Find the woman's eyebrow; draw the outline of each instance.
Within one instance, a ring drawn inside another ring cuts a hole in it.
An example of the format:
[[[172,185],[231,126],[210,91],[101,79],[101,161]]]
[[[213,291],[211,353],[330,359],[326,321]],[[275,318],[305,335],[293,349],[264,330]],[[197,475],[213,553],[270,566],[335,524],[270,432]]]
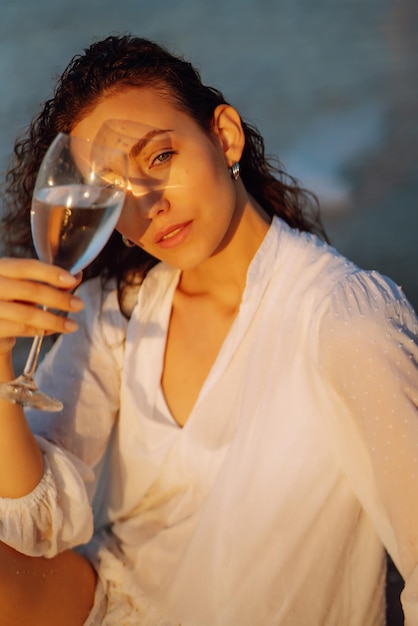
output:
[[[138,156],[141,152],[153,138],[159,135],[171,132],[171,129],[152,129],[142,137],[136,141],[129,151],[129,157],[134,158]]]

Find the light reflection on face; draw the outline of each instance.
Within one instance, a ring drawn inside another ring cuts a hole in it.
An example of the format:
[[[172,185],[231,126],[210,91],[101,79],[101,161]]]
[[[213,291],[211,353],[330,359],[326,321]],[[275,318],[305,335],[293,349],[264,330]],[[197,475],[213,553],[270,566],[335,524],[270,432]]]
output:
[[[117,229],[129,239],[157,258],[182,269],[193,267],[203,262],[217,251],[222,244],[236,208],[236,196],[221,143],[216,137],[208,137],[190,117],[173,106],[168,99],[155,90],[134,88],[105,97],[98,106],[73,129],[73,134],[93,138],[100,136],[102,141],[127,150],[129,154],[129,192]]]

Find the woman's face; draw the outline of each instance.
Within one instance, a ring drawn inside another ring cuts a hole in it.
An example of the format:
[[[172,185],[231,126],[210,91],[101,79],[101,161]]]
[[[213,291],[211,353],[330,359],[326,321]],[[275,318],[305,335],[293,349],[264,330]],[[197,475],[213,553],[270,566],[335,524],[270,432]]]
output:
[[[124,133],[129,131],[130,165],[129,192],[116,229],[125,236],[153,256],[179,269],[189,269],[199,265],[222,249],[230,237],[236,217],[241,209],[236,183],[230,177],[228,167],[241,156],[241,148],[231,148],[231,133],[225,132],[221,123],[215,123],[213,137],[208,137],[188,115],[179,111],[160,93],[154,89],[133,88],[106,97],[73,129],[72,134],[93,139],[99,133],[109,130],[109,119],[112,130],[122,128]]]

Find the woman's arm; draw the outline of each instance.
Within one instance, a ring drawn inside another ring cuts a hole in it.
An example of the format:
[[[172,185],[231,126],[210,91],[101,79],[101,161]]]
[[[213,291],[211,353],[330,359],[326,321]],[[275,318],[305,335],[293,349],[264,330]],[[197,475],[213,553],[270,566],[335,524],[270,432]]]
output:
[[[412,309],[398,288],[378,275],[360,272],[349,279],[335,295],[334,304],[322,320],[320,336],[320,374],[329,386],[329,395],[333,397],[333,414],[327,417],[327,424],[332,434],[338,457],[358,496],[405,581],[403,604],[407,624],[416,624],[418,617],[418,321]]]
[[[7,525],[0,525],[0,540],[20,551],[33,556],[51,556],[65,549],[88,541],[92,532],[92,513],[89,501],[93,497],[100,467],[119,408],[119,380],[123,353],[126,322],[120,312],[115,288],[103,289],[99,279],[84,283],[79,290],[86,307],[75,316],[80,329],[72,335],[61,335],[38,368],[37,377],[41,389],[58,397],[65,405],[60,413],[51,413],[34,410],[27,411],[27,418],[43,455],[45,467],[42,479],[32,492],[25,496],[13,499],[0,498],[0,519],[8,519]]]
[[[67,291],[78,284],[78,280],[60,268],[44,264],[35,260],[2,258],[0,262],[0,380],[5,382],[15,378],[12,363],[12,352],[17,336],[30,336],[42,332],[71,332],[75,330],[76,325],[53,313],[43,311],[38,305],[43,305],[63,311],[71,311],[80,310],[82,302]],[[17,498],[31,492],[43,476],[43,460],[38,446],[31,433],[21,407],[0,398],[0,493],[1,497]]]

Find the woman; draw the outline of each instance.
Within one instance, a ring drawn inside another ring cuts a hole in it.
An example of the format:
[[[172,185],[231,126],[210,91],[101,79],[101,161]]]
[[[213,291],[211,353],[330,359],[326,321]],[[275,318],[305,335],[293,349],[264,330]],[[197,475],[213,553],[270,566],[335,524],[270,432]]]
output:
[[[15,166],[9,171],[3,227],[10,253],[30,250],[28,211],[36,171],[48,145],[59,130],[93,139],[110,120],[143,128],[130,160],[141,173],[141,192],[132,187],[112,240],[87,272],[76,296],[70,294],[78,281],[59,269],[30,259],[8,258],[0,260],[1,380],[12,378],[11,353],[15,337],[39,332],[62,333],[39,371],[39,385],[64,401],[62,414],[28,413],[30,430],[21,409],[2,400],[1,520],[1,623],[199,625],[302,624],[366,626],[384,623],[385,546],[406,580],[403,603],[407,624],[418,623],[418,528],[417,319],[399,288],[386,278],[358,269],[319,238],[323,229],[308,210],[307,196],[265,160],[262,139],[215,90],[204,86],[191,66],[150,42],[132,37],[109,37],[73,59],[26,138],[17,144]],[[36,307],[40,304],[71,314],[67,319]],[[156,194],[154,179],[166,181]]]

